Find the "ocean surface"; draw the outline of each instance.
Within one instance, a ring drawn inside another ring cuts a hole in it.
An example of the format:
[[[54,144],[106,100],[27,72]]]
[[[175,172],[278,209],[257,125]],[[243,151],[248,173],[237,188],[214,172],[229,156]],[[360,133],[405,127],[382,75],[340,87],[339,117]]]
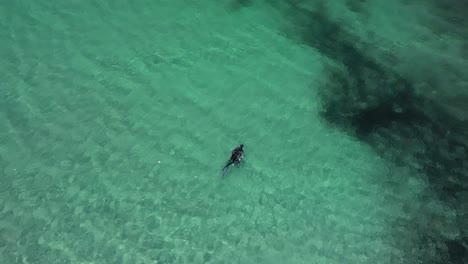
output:
[[[330,17],[373,45],[368,51],[377,61],[412,73],[417,71],[408,62],[418,61],[425,65],[465,65],[465,59],[448,49],[468,50],[463,38],[451,43],[443,33],[428,32],[418,22],[431,20],[430,14],[398,1],[335,1],[331,3],[312,1],[311,14],[294,15],[294,10],[306,5],[304,1],[184,1],[170,0],[36,1],[14,0],[0,4],[0,264],[96,264],[237,263],[241,264],[358,263],[465,263],[466,243],[460,242],[452,248],[446,241],[465,241],[468,226],[463,225],[462,209],[441,199],[425,173],[411,162],[398,162],[379,153],[373,145],[325,120],[321,112],[321,89],[326,86],[329,67],[341,67],[331,52],[333,41],[310,46],[311,41],[320,41],[321,34],[308,35],[309,42],[302,41],[298,24],[305,17]],[[245,162],[222,179],[220,173],[232,150],[240,144],[245,144]],[[331,36],[334,25],[323,25],[318,18],[313,24],[303,22],[303,27],[314,27],[316,32]],[[434,36],[434,46],[406,39]],[[441,89],[432,97],[450,101],[447,90]],[[453,80],[467,87],[463,75],[454,75]],[[395,156],[404,156],[405,148],[391,149]],[[429,49],[447,49],[443,55]],[[347,54],[354,50],[345,44]],[[379,56],[388,51],[394,56]],[[417,56],[411,47],[419,47]],[[351,45],[361,47],[362,41]],[[422,73],[412,77],[428,76]]]

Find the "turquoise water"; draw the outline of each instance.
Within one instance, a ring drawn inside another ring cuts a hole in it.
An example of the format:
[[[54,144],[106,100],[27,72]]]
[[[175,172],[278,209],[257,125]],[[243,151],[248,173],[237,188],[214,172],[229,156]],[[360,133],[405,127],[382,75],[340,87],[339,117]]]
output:
[[[233,3],[204,4],[193,1],[18,1],[0,6],[1,41],[0,124],[0,263],[360,263],[414,263],[424,254],[437,259],[435,250],[421,248],[419,235],[436,226],[439,233],[456,237],[459,231],[455,223],[455,211],[437,199],[424,177],[411,169],[395,165],[379,156],[367,145],[342,131],[334,129],[320,118],[317,89],[324,81],[324,70],[329,61],[317,50],[298,42],[282,29],[284,18],[272,7],[255,1],[245,9]],[[220,171],[232,149],[240,143],[245,145],[245,164],[221,180]]]

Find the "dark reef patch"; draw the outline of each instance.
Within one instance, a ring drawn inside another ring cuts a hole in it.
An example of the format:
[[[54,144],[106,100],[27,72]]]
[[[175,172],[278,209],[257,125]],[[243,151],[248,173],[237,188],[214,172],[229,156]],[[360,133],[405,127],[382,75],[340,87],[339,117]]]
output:
[[[367,1],[368,0],[345,0],[345,3],[348,8],[352,11],[356,13],[361,13],[365,11],[365,5]]]
[[[450,262],[452,263],[459,264],[468,263],[468,252],[467,245],[463,245],[465,244],[461,241],[459,241],[451,240],[453,241],[448,241],[446,244],[448,248],[449,258]]]
[[[441,1],[437,0],[433,0],[430,6],[433,6],[433,11],[437,14],[441,16],[444,20],[457,28],[462,29],[466,32],[466,29],[468,25],[468,18],[466,14],[468,13],[468,0],[447,0]]]
[[[411,81],[384,66],[380,65],[353,43],[362,43],[362,41],[356,40],[336,23],[329,21],[322,13],[310,15],[315,18],[311,24],[323,24],[323,27],[312,27],[312,32],[304,36],[305,42],[344,67],[329,67],[329,83],[318,92],[323,103],[322,116],[329,122],[337,126],[345,128],[357,137],[375,147],[379,153],[385,153],[385,157],[395,160],[401,160],[401,154],[406,155],[407,161],[417,161],[420,167],[443,199],[456,197],[460,192],[468,191],[468,136],[465,131],[468,131],[468,125],[461,122],[451,116],[435,102],[417,93]]]
[[[440,198],[461,213],[467,202],[461,197],[468,197],[468,124],[449,114],[441,104],[419,92],[411,79],[405,77],[388,66],[380,64],[369,53],[371,46],[346,30],[346,25],[334,21],[329,17],[323,5],[318,4],[314,10],[302,8],[296,4],[288,2],[287,14],[291,19],[303,43],[317,50],[335,63],[328,65],[328,83],[319,89],[319,96],[322,101],[322,109],[321,114],[324,120],[335,127],[345,130],[373,147],[378,154],[400,166],[409,167],[426,175],[429,182]],[[429,239],[436,239],[445,245],[433,248],[447,258],[434,263],[461,263],[468,258],[467,246],[468,242],[468,232],[460,228],[461,233],[459,239],[446,241],[443,237]],[[460,223],[467,221],[466,216],[460,213],[457,218]],[[427,244],[423,238],[420,242],[423,249]],[[424,255],[425,250],[419,251]]]
[[[228,5],[230,10],[233,11],[237,11],[241,9],[249,6],[252,5],[254,0],[230,0]]]

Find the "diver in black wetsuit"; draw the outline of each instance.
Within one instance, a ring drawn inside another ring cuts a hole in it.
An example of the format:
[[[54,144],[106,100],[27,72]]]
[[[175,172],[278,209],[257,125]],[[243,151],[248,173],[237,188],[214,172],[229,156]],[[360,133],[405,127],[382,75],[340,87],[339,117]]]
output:
[[[230,158],[226,165],[223,168],[223,173],[222,175],[223,177],[231,165],[236,165],[234,166],[239,167],[240,163],[243,159],[243,154],[244,150],[243,149],[244,145],[242,144],[241,144],[233,150]]]

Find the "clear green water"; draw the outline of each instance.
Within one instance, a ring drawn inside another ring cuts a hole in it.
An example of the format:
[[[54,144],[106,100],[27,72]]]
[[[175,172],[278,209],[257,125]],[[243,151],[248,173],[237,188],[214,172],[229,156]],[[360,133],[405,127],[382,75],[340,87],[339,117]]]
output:
[[[278,27],[279,23],[269,10],[255,7],[234,12],[222,4],[201,4],[194,1],[119,1],[11,1],[0,6],[1,61],[0,66],[0,166],[0,263],[268,263],[405,263],[418,246],[407,232],[414,231],[414,226],[399,223],[417,213],[425,214],[427,204],[440,208],[421,194],[429,192],[423,179],[376,157],[369,147],[329,127],[318,118],[315,85],[322,81],[323,58],[320,54],[285,37]],[[246,144],[246,164],[221,181],[219,173],[231,150],[240,143]]]

